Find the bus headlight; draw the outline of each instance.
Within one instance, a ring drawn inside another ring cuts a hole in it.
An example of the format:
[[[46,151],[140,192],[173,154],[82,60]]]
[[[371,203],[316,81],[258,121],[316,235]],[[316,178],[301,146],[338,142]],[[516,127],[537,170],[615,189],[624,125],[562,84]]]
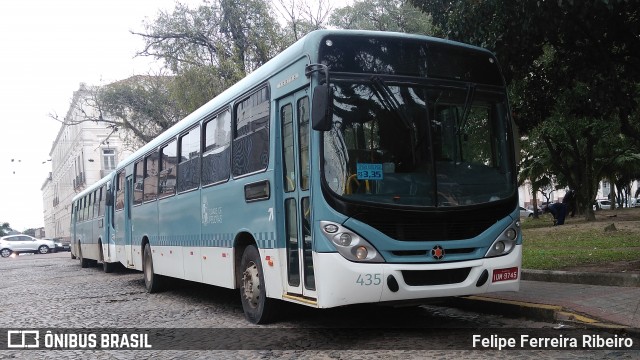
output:
[[[508,226],[493,243],[485,255],[485,257],[493,257],[500,256],[508,254],[515,248],[519,233],[520,233],[520,223],[518,219]]]
[[[350,234],[346,233],[342,233],[339,238],[339,245],[344,246],[348,246],[351,244],[352,240],[352,238]]]
[[[370,243],[352,231],[338,224],[321,220],[320,225],[323,234],[327,239],[333,243],[336,249],[342,256],[351,261],[362,262],[384,262],[384,259]]]

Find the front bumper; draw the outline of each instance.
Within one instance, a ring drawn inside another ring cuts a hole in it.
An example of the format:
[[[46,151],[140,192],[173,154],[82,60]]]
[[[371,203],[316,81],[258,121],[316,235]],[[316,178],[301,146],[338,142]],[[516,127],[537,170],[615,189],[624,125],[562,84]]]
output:
[[[70,244],[58,243],[56,243],[55,246],[56,247],[52,250],[55,252],[67,251],[71,251],[70,246]]]
[[[317,270],[316,277],[318,296],[318,307],[332,307],[350,304],[410,300],[443,297],[460,296],[502,291],[518,291],[521,274],[522,245],[517,245],[510,254],[498,257],[456,262],[433,264],[379,263],[358,263],[349,261],[336,253],[316,253],[314,259]],[[517,277],[508,280],[494,281],[493,270],[513,268],[517,268]]]

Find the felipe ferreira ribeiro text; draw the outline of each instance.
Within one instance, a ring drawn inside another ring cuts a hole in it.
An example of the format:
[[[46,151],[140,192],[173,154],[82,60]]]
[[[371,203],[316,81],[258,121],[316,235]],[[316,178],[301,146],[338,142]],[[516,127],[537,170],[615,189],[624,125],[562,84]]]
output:
[[[575,337],[559,335],[551,337],[533,337],[529,335],[523,334],[518,337],[504,337],[493,334],[488,337],[480,335],[473,335],[472,344],[473,348],[497,349],[498,350],[514,348],[538,348],[542,349],[563,348],[589,348],[593,349],[604,348],[633,348],[633,339],[616,335],[611,337],[607,337],[596,334],[583,335]]]

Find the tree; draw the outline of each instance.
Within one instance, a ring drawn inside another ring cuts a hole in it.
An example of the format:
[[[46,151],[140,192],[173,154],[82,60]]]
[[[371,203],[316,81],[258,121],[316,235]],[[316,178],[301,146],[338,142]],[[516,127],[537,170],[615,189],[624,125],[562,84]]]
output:
[[[594,219],[591,207],[604,166],[630,151],[628,144],[620,139],[621,134],[638,146],[638,132],[640,65],[640,41],[638,37],[640,10],[637,0],[541,1],[529,0],[525,1],[489,0],[483,1],[411,0],[430,15],[442,34],[452,39],[486,47],[494,51],[503,65],[504,74],[513,96],[514,119],[523,133],[539,142],[544,142],[549,155],[549,168],[576,190],[578,203],[584,209],[587,219]]]
[[[327,21],[332,10],[329,0],[318,0],[313,7],[308,0],[278,0],[275,6],[275,10],[279,13],[282,18],[286,19],[286,25],[284,28],[284,39],[291,39],[291,43],[295,42],[311,31],[324,28]]]
[[[9,223],[5,222],[0,225],[0,236],[5,236],[9,234],[12,230]]]
[[[176,85],[176,78],[169,76],[157,75],[159,76],[134,76],[130,78],[102,86],[83,86],[76,92],[68,113],[63,120],[52,114],[53,118],[69,126],[77,125],[84,122],[94,122],[103,124],[112,130],[110,136],[116,135],[121,137],[127,147],[135,149],[151,140],[185,116],[192,110],[185,106],[180,104],[173,92]]]
[[[335,10],[330,18],[330,24],[339,28],[350,29],[392,31],[432,35],[435,30],[433,27],[429,16],[423,13],[409,2],[404,0],[373,0],[371,1],[357,1],[352,5],[343,7]]]
[[[35,235],[36,229],[34,228],[30,228],[25,230],[24,229],[23,234],[28,235],[34,237],[35,237]]]
[[[551,187],[552,183],[552,174],[549,173],[548,160],[544,155],[548,153],[541,148],[543,145],[525,138],[522,143],[523,147],[521,151],[521,159],[518,177],[518,184],[521,186],[528,181],[531,186],[532,204],[534,211],[534,218],[538,218],[538,211],[539,206],[537,202],[537,192],[545,194],[543,189]]]
[[[178,75],[194,67],[214,67],[220,70],[218,75],[225,80],[235,82],[239,73],[243,75],[259,67],[284,48],[282,33],[268,2],[261,0],[213,0],[192,10],[185,5],[177,4],[173,12],[162,12],[154,21],[144,23],[144,32],[132,32],[133,34],[141,36],[145,42],[145,48],[137,54],[141,56],[150,56],[164,60],[170,70]]]

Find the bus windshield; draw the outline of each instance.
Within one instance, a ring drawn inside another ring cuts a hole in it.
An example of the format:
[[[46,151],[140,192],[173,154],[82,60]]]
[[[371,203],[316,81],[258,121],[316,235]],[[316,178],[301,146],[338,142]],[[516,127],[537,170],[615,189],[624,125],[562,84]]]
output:
[[[410,83],[405,79],[382,75],[372,77],[360,76],[333,80],[333,128],[324,134],[324,179],[332,191],[346,200],[409,206],[442,207],[458,207],[492,202],[513,196],[515,188],[509,121],[506,94],[491,87],[475,86],[459,82],[436,82],[414,78]]]

